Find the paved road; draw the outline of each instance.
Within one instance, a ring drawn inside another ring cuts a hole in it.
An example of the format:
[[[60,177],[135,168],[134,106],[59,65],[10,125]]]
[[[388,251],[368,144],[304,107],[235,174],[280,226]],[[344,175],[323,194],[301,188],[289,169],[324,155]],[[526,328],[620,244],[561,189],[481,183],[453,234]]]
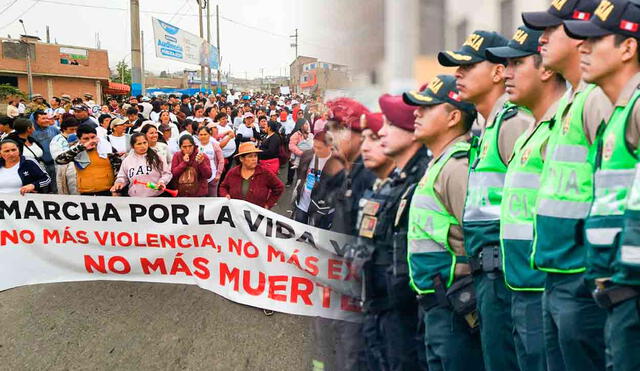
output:
[[[277,313],[267,318],[260,309],[237,304],[194,286],[142,283],[100,281],[96,282],[64,283],[29,286],[0,292],[0,370],[74,370],[79,369],[162,370],[299,370],[310,369],[310,318]],[[275,211],[285,214],[290,197],[289,188]]]

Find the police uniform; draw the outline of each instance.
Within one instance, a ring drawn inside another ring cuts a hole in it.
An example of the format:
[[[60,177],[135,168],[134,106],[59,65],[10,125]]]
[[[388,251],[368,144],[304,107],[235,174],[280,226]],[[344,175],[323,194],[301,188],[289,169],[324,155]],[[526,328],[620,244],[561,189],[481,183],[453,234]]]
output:
[[[518,368],[512,331],[513,327],[511,320],[511,293],[505,286],[501,271],[499,232],[500,204],[507,165],[518,137],[533,124],[533,119],[529,112],[508,102],[508,97],[505,93],[494,104],[493,108],[481,127],[482,131],[480,139],[474,142],[472,149],[474,153],[470,170],[464,216],[464,234],[465,248],[471,264],[477,295],[477,303],[480,326],[484,363],[487,370],[509,370]],[[537,52],[537,39],[539,35],[520,27],[510,42],[487,31],[474,31],[482,40],[476,53],[472,47],[451,53],[461,59],[465,56],[471,56],[494,63],[505,63],[504,58],[492,56],[490,51],[496,48],[499,52],[504,49],[521,56]],[[442,58],[449,65],[463,65],[472,63],[449,57],[444,53],[440,53]]]
[[[613,112],[605,125],[600,128],[593,153],[595,157],[594,196],[589,215],[585,223],[588,268],[585,276],[596,286],[594,296],[599,305],[607,309],[607,320],[605,337],[611,362],[615,370],[636,370],[640,368],[640,356],[636,350],[640,340],[640,312],[638,308],[638,298],[640,291],[636,289],[637,259],[634,255],[638,239],[636,225],[637,197],[635,187],[638,142],[640,138],[640,108],[638,104],[640,97],[640,73],[636,73],[624,86],[614,105]],[[589,22],[565,22],[567,33],[576,38],[599,37],[611,34],[618,34],[639,40],[640,8],[628,0],[601,1]],[[628,205],[630,210],[625,214]]]
[[[423,346],[417,328],[419,321],[418,304],[409,284],[407,260],[407,227],[408,205],[411,199],[415,185],[423,174],[429,161],[428,150],[422,145],[404,167],[395,169],[387,179],[378,179],[372,188],[366,191],[359,203],[357,224],[358,228],[358,243],[361,250],[367,252],[371,255],[363,269],[363,290],[364,332],[369,364],[372,369],[407,370],[415,370],[426,369]],[[382,111],[391,124],[408,131],[413,131],[414,108],[402,102],[402,96],[393,96],[385,94],[379,100]]]
[[[464,245],[462,218],[467,189],[470,144],[467,134],[453,140],[440,155],[431,161],[425,174],[418,184],[411,200],[408,224],[408,254],[410,285],[419,296],[425,329],[425,343],[429,370],[484,370],[477,319],[474,289]],[[438,75],[423,92],[409,92],[404,94],[405,102],[418,107],[448,103],[472,116],[476,114],[473,105],[460,101],[453,76]]]

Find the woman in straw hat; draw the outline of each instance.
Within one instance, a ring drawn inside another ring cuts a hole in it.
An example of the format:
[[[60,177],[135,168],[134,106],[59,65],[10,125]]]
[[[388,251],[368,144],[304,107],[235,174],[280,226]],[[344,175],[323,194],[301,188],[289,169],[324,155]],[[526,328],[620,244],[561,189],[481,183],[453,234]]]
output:
[[[282,194],[284,190],[284,185],[275,175],[258,164],[258,153],[263,152],[256,148],[255,144],[251,142],[246,142],[241,144],[235,157],[240,164],[231,169],[227,174],[219,189],[219,195],[231,199],[239,199],[270,209],[275,205]]]

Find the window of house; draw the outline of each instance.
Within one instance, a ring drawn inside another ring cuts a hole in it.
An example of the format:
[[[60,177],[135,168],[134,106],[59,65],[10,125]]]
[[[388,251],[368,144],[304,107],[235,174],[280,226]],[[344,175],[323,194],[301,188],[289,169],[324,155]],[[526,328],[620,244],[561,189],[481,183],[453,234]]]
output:
[[[60,63],[68,65],[79,65],[88,66],[88,51],[85,49],[72,48],[64,47],[60,47],[59,53]]]

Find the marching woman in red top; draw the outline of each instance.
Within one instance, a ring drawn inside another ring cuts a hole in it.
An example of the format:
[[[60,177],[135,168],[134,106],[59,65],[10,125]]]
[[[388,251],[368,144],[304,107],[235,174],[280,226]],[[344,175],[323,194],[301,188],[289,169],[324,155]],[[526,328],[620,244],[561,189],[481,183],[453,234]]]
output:
[[[256,148],[252,142],[245,142],[239,145],[238,155],[235,156],[238,160],[240,164],[231,169],[227,174],[220,187],[219,192],[219,196],[226,197],[230,199],[240,199],[260,206],[269,209],[275,205],[282,194],[284,190],[284,185],[275,174],[259,165],[257,153],[263,152]]]

